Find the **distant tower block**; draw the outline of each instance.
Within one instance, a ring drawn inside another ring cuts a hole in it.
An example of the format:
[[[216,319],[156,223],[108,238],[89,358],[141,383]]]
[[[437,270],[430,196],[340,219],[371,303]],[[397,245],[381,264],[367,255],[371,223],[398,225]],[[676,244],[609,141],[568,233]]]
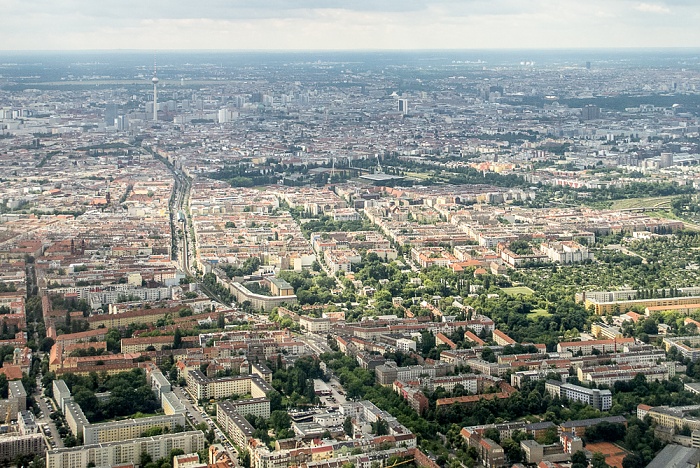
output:
[[[408,100],[406,99],[399,99],[398,102],[398,111],[402,113],[403,115],[407,115],[408,113]]]
[[[600,109],[597,105],[589,104],[582,108],[581,114],[582,120],[587,121],[592,120],[596,120],[601,118],[601,114]]]
[[[674,164],[674,157],[673,153],[661,153],[660,160],[659,168],[665,168],[672,167]]]

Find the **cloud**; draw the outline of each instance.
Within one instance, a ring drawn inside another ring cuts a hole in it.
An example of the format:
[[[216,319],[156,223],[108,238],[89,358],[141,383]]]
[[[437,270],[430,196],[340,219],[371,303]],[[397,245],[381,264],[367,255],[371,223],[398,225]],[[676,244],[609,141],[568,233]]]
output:
[[[659,4],[649,3],[640,3],[634,8],[638,11],[646,13],[665,14],[670,14],[671,10],[667,6]]]
[[[117,2],[100,2],[93,0],[0,0],[0,9],[3,13],[3,26],[0,30],[0,49],[10,50],[43,49],[304,49],[567,48],[616,47],[700,47],[700,28],[695,27],[700,15],[700,2],[694,0],[649,0],[640,4],[638,0],[458,0],[208,0],[196,2],[189,0],[121,0]]]

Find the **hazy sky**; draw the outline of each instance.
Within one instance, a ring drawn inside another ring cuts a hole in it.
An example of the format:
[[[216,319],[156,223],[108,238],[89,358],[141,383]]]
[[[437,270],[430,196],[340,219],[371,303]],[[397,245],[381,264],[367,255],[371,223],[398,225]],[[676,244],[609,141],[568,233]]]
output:
[[[457,49],[514,48],[681,47],[700,47],[700,0],[634,1],[628,0],[233,0],[0,0],[2,23],[0,30],[0,50],[127,49],[388,49],[452,48]]]

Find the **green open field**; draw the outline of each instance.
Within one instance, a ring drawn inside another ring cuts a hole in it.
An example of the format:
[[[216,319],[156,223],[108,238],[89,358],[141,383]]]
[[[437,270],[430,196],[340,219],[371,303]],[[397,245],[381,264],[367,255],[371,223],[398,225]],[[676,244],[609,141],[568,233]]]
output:
[[[407,177],[422,180],[428,179],[431,175],[431,174],[424,173],[410,172],[406,172],[405,175]]]
[[[657,208],[659,209],[670,208],[670,204],[673,199],[677,197],[674,196],[666,196],[662,197],[633,198],[629,199],[617,200],[613,202],[611,209],[618,210],[624,209],[647,208]]]
[[[535,292],[531,289],[525,286],[516,286],[518,287],[501,288],[504,293],[512,296],[517,295],[533,295]]]
[[[527,314],[528,319],[533,320],[539,317],[548,317],[552,315],[544,309],[533,309],[532,313]]]

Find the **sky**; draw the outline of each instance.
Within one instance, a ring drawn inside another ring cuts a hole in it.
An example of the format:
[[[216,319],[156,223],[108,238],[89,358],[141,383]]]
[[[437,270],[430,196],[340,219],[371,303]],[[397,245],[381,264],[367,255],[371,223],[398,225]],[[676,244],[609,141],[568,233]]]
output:
[[[527,49],[700,47],[700,0],[694,0],[286,0],[0,0],[3,26],[0,30],[0,50],[95,50],[118,49],[164,50],[202,49],[211,50],[299,50],[474,49]]]

